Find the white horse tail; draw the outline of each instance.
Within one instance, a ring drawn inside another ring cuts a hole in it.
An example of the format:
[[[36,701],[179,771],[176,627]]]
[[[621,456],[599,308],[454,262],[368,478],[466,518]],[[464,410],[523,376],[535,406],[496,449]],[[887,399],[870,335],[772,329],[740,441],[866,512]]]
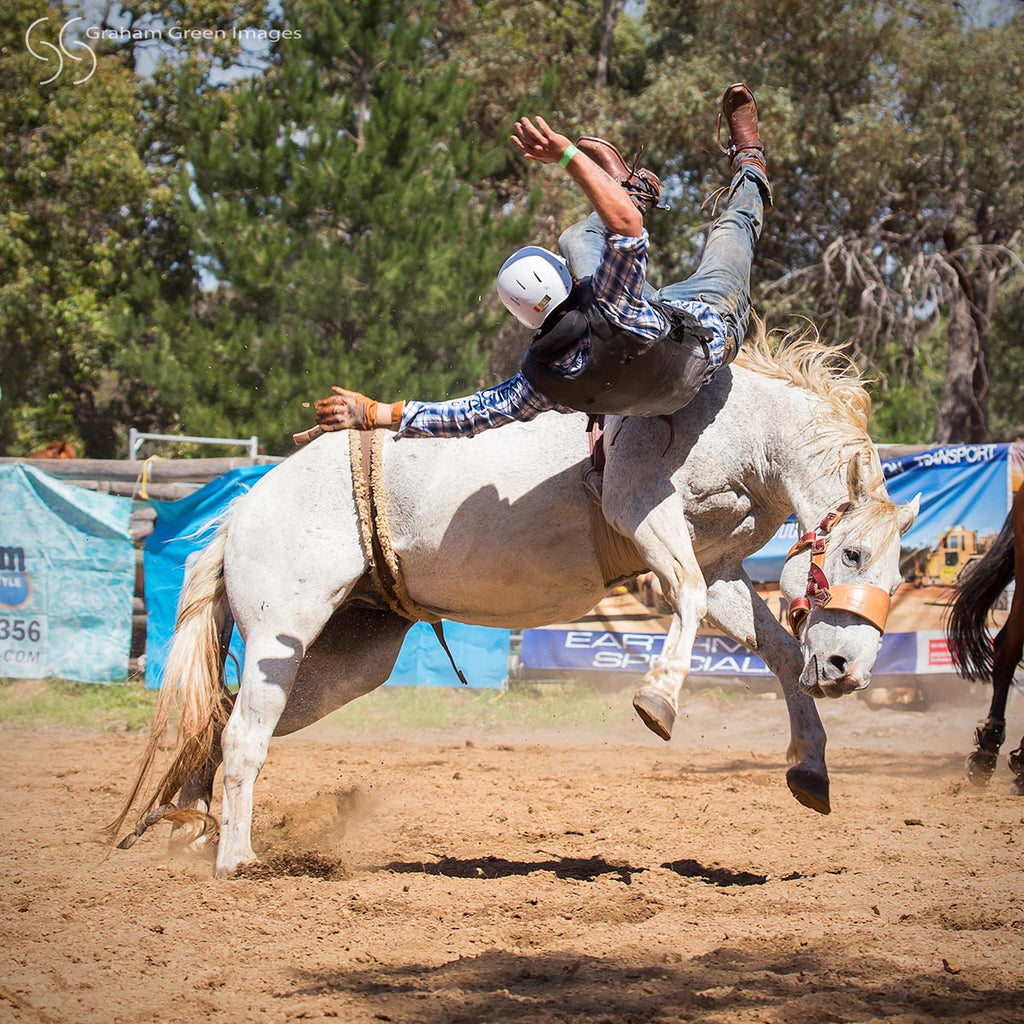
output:
[[[163,680],[147,743],[136,778],[120,814],[102,830],[110,841],[115,841],[132,809],[148,785],[159,752],[164,746],[164,739],[173,709],[179,708],[177,734],[172,753],[172,761],[144,805],[134,830],[117,845],[127,850],[147,828],[174,811],[172,801],[187,779],[210,757],[215,738],[226,723],[232,699],[223,682],[222,636],[234,625],[225,592],[223,566],[229,519],[225,519],[188,575],[180,597],[173,640],[164,669]]]

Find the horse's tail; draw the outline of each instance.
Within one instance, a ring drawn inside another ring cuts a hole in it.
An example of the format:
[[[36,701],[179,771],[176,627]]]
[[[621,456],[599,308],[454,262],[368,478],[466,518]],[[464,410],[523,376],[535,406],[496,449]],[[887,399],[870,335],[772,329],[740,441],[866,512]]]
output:
[[[993,649],[987,626],[989,612],[998,597],[1014,577],[1013,513],[1011,509],[998,536],[982,559],[967,569],[957,583],[946,626],[948,644],[955,668],[963,678],[971,680],[990,680],[993,667]]]
[[[170,764],[142,808],[135,830],[117,845],[125,849],[152,824],[162,818],[182,785],[210,756],[215,737],[225,723],[231,701],[223,681],[223,650],[233,621],[225,593],[223,563],[229,520],[225,520],[189,573],[180,597],[173,641],[165,665],[161,689],[151,726],[150,734],[134,784],[118,816],[102,830],[110,841],[115,841],[133,807],[147,788],[174,707],[180,707],[177,734]]]

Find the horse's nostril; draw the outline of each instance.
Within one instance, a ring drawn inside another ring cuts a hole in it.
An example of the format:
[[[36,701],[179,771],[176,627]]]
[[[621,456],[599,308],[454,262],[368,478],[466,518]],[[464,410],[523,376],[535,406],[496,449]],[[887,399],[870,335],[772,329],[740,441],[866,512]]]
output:
[[[828,658],[828,665],[837,671],[835,672],[840,676],[845,674],[847,666],[847,660],[843,657],[838,655],[834,655]]]

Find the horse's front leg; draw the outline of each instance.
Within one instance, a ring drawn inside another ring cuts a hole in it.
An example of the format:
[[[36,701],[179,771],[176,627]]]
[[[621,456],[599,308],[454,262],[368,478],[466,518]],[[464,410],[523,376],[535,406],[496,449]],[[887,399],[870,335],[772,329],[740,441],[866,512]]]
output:
[[[756,652],[779,680],[786,700],[790,723],[790,742],[786,757],[791,765],[787,772],[787,783],[795,798],[802,804],[824,814],[830,813],[829,782],[825,758],[826,736],[815,702],[798,683],[804,660],[799,644],[775,618],[742,569],[720,572],[708,571],[708,618],[727,634],[752,652]]]
[[[672,622],[661,654],[644,678],[643,685],[633,698],[634,708],[647,727],[664,740],[669,740],[678,709],[679,693],[690,669],[693,646],[699,624],[707,609],[707,588],[692,546],[681,498],[673,492],[652,508],[644,510],[628,503],[623,506],[616,505],[605,490],[603,511],[614,527],[632,538],[646,565],[658,576],[664,596],[673,610]]]

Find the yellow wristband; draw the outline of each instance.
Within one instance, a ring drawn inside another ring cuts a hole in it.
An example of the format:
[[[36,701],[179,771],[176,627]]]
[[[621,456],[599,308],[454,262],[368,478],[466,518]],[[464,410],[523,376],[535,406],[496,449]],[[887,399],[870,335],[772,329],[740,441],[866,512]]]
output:
[[[564,152],[559,162],[560,167],[566,168],[573,158],[578,154],[579,150],[575,145],[570,143]]]

